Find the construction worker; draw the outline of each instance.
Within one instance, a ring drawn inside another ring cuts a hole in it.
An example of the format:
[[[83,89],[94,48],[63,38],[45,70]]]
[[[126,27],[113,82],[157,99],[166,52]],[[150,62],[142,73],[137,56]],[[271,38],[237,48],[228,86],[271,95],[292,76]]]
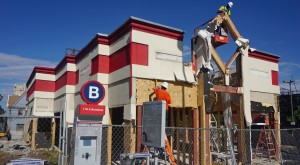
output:
[[[158,86],[159,87],[155,87],[153,88],[155,95],[156,93],[156,100],[162,100],[166,101],[166,119],[165,123],[166,127],[168,126],[168,122],[169,110],[169,104],[171,104],[172,103],[171,98],[168,92],[166,91],[168,87],[168,83],[167,82],[163,82],[160,87]]]
[[[226,13],[228,16],[231,16],[231,12],[230,9],[232,8],[233,4],[233,2],[227,2],[229,3],[225,6],[221,6],[218,10],[217,13],[223,17]]]

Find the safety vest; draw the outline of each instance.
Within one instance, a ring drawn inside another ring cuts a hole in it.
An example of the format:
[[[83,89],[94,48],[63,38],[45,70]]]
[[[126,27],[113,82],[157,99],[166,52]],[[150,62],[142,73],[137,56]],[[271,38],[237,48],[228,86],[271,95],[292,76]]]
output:
[[[230,10],[225,6],[221,6],[218,10],[218,14],[220,12],[226,12],[229,17],[231,14]]]

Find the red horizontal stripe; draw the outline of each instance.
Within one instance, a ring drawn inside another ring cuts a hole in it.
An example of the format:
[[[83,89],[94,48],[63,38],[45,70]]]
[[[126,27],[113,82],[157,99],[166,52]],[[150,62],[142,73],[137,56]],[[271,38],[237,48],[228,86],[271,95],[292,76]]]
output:
[[[37,91],[48,92],[55,92],[55,83],[54,81],[40,80],[35,80],[35,81],[30,88],[27,93],[27,98],[29,98],[33,93],[33,92]]]
[[[55,75],[55,69],[53,68],[44,67],[40,66],[35,66],[26,84],[27,88],[28,88],[33,79],[36,74],[37,73],[50,74]]]
[[[181,34],[173,32],[170,31],[157,28],[144,25],[143,25],[136,23],[132,23],[132,26],[134,30],[137,30],[160,36],[169,38],[178,40],[182,41],[183,39],[183,34]]]
[[[35,91],[50,92],[54,92],[58,90],[66,85],[75,85],[78,83],[77,72],[69,72],[69,71],[64,74],[58,79],[56,81],[42,80],[35,80],[35,81],[30,88],[27,93],[27,98],[31,96],[31,94]]]
[[[57,79],[55,83],[55,91],[56,91],[63,87],[67,85],[75,85],[77,84],[77,80],[76,76],[77,76],[76,72],[68,72],[70,71],[67,72]]]
[[[277,57],[269,56],[261,54],[251,52],[250,54],[249,52],[249,57],[255,58],[258,59],[267,61],[275,63],[278,63],[279,61],[279,59]]]

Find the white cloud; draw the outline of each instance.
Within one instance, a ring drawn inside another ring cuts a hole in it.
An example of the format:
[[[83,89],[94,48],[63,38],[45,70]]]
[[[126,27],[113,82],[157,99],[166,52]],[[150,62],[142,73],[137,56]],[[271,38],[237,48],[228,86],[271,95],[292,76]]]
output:
[[[3,53],[0,53],[0,75],[1,79],[14,79],[26,81],[30,75],[34,67],[34,66],[38,66],[53,67],[58,63],[54,62],[36,59],[26,58],[20,56]]]
[[[288,80],[292,79],[293,76],[293,79],[300,79],[300,75],[299,71],[300,67],[300,64],[291,62],[284,62],[284,61],[279,63],[279,74],[280,78],[283,82],[283,80]]]
[[[295,82],[291,84],[291,90],[295,92],[296,92],[296,89],[299,93],[300,89],[300,75],[299,71],[300,67],[300,64],[291,62],[284,62],[284,61],[279,63],[279,77],[280,87],[285,89],[284,92],[288,92],[290,88],[289,84],[287,83],[283,83],[284,79],[285,81],[294,80],[295,80]]]
[[[26,83],[30,75],[33,70],[34,66],[36,66],[55,67],[57,64],[57,62],[35,59],[27,58],[16,55],[14,55],[3,53],[0,52],[0,93],[3,97],[2,101],[0,101],[0,105],[5,109],[8,95],[12,95],[13,94],[14,84],[22,84]]]

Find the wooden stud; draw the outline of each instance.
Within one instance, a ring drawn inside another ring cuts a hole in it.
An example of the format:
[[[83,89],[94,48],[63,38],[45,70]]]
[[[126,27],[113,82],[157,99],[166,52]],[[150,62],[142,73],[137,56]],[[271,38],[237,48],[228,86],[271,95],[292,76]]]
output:
[[[238,135],[238,145],[239,161],[241,163],[245,163],[246,161],[246,145],[245,140],[246,142],[245,130],[245,126],[244,122],[245,122],[244,116],[243,103],[243,98],[244,97],[240,96],[240,110],[238,112],[238,129],[240,129],[240,131]]]
[[[219,150],[221,147],[221,128],[220,130],[221,126],[220,128],[221,124],[221,113],[222,103],[222,99],[220,98],[223,98],[218,96],[221,96],[219,93],[217,97],[219,98],[218,101],[216,109],[217,107],[217,125],[218,131],[217,130],[218,143],[217,143]]]
[[[243,163],[245,163],[246,158],[245,137],[245,130],[244,132],[245,127],[244,106],[244,99],[242,94],[240,97],[240,107],[237,113],[238,121],[238,129],[240,129],[240,131],[238,135],[238,144],[239,158],[238,162]],[[242,80],[242,61],[241,56],[238,56],[236,59],[236,67],[237,77],[238,77],[240,81],[238,83],[239,86],[242,86],[243,81]]]
[[[142,138],[142,106],[140,105],[138,105],[136,109],[136,120],[137,118],[136,123],[137,121],[136,127],[137,125],[136,130],[136,152],[139,153],[141,152]]]
[[[55,139],[56,127],[56,123],[55,118],[52,118],[52,125],[51,129],[52,137],[52,148],[55,144]]]
[[[193,129],[193,163],[194,165],[198,165],[200,164],[199,159],[199,154],[197,154],[199,150],[199,139],[198,132],[197,128],[199,128],[198,121],[199,121],[198,114],[198,109],[196,108],[195,107],[192,111],[193,116],[192,114],[193,127],[194,131]]]
[[[193,131],[190,129],[188,131],[188,138],[189,154],[189,161],[191,165],[193,161]],[[193,122],[192,109],[188,109],[188,127],[191,128],[193,128]]]
[[[274,101],[275,103],[274,112],[275,110],[274,114],[274,118],[275,132],[276,140],[277,144],[275,145],[276,150],[276,154],[277,160],[279,159],[280,151],[279,149],[281,148],[281,139],[280,128],[280,124],[279,122],[280,120],[279,107],[280,109],[279,104],[279,95],[275,94],[274,95]]]
[[[186,153],[185,155],[186,151],[187,141],[187,135],[186,137],[187,131],[186,126],[187,128],[186,115],[186,108],[183,108],[182,111],[181,116],[182,114],[182,128],[184,129],[183,134],[183,141],[182,146],[183,146],[182,150],[183,154],[183,163],[187,163],[185,162],[186,158]]]
[[[178,164],[177,162],[178,165],[180,161],[180,154],[181,156],[180,149],[180,130],[181,129],[177,129],[176,134],[176,142],[177,156],[177,160]],[[176,127],[180,128],[178,127],[180,127],[180,109],[176,108]]]
[[[170,110],[170,127],[172,127],[176,126],[174,124],[174,108],[172,107],[171,106],[169,112]],[[174,129],[172,128],[170,131],[171,136],[170,137],[170,146],[173,151],[173,145],[174,141],[173,143],[174,137]]]
[[[209,121],[206,120],[209,120],[209,114],[206,114],[204,96],[204,78],[203,74],[199,74],[198,79],[198,105],[200,114],[199,117],[200,115],[199,121],[200,119],[200,128],[209,128]],[[205,132],[208,130],[202,130],[200,134],[201,139],[200,148],[201,158],[200,156],[201,163],[199,164],[210,164],[210,157],[209,142],[210,144],[209,137],[209,133]]]
[[[33,118],[32,121],[32,134],[31,145],[31,149],[35,149],[36,147],[36,141],[35,143],[36,136],[35,136],[37,132],[37,128],[38,118]]]

